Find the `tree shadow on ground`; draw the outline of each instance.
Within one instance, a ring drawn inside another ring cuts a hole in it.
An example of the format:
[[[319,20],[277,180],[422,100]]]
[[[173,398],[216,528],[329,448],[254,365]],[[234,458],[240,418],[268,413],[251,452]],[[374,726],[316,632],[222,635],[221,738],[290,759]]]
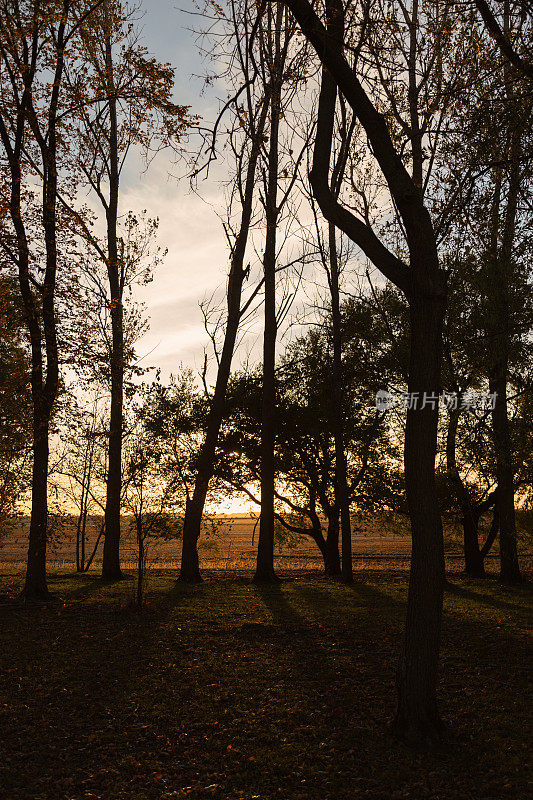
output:
[[[305,621],[301,614],[296,611],[294,607],[288,600],[283,588],[283,584],[253,584],[254,591],[271,613],[275,623],[281,625],[288,623],[302,625]]]
[[[476,591],[474,591],[471,584],[467,586],[461,585],[455,581],[448,580],[445,587],[445,592],[450,595],[470,600],[495,609],[504,610],[523,610],[523,604],[509,602],[508,600],[496,598],[490,593],[490,589],[494,587],[495,583],[493,580],[489,583],[485,577],[481,582],[475,584]],[[514,597],[519,596],[526,596],[531,589],[527,584],[523,584],[516,587],[506,587],[499,583],[495,584],[500,591],[504,591]]]
[[[478,797],[506,800],[527,795],[518,771],[524,759],[521,719],[524,713],[522,674],[508,666],[525,658],[523,644],[512,629],[497,629],[490,618],[475,616],[484,599],[464,597],[470,616],[447,614],[442,663],[441,698],[445,715],[452,719],[461,743],[450,754],[415,755],[393,741],[385,728],[395,703],[394,676],[404,610],[397,585],[383,589],[362,581],[349,588],[334,584],[293,583],[270,587],[208,580],[198,587],[173,586],[159,590],[150,611],[140,614],[103,601],[102,614],[84,613],[82,605],[59,612],[35,609],[2,622],[2,640],[9,643],[8,669],[0,677],[4,726],[3,789],[9,800],[84,800],[89,797],[157,800],[185,796],[198,800],[259,796],[265,800],[283,796],[295,800],[353,800],[360,795],[373,800],[407,797],[411,800],[454,800]],[[250,624],[272,618],[274,635],[243,636],[238,627],[223,624],[229,604],[240,604]],[[99,587],[97,578],[89,585],[92,593]]]
[[[48,580],[49,589],[53,593],[57,591],[60,596],[62,591],[66,593],[66,598],[69,602],[72,600],[76,602],[82,601],[87,599],[92,595],[112,585],[109,582],[103,581],[100,574],[76,573],[50,576]]]

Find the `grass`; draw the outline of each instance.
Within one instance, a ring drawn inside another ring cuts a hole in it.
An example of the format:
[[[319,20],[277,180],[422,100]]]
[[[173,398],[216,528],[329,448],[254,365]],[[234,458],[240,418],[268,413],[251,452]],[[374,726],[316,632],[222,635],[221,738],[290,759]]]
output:
[[[149,576],[148,608],[140,615],[131,607],[132,581],[109,586],[92,576],[53,575],[49,586],[66,601],[63,606],[25,608],[4,602],[0,607],[1,670],[0,687],[0,728],[2,735],[0,794],[6,800],[133,800],[183,798],[326,800],[383,799],[484,800],[527,797],[526,766],[528,752],[526,651],[528,587],[505,589],[493,581],[470,581],[454,576],[446,594],[440,702],[452,734],[449,745],[437,754],[416,754],[393,740],[387,728],[395,703],[394,677],[403,621],[407,584],[406,575],[364,572],[350,589],[314,576],[288,579],[276,588],[259,588],[246,581],[210,579],[195,587],[178,586],[172,575]],[[15,595],[20,578],[4,573],[0,579],[0,592]]]

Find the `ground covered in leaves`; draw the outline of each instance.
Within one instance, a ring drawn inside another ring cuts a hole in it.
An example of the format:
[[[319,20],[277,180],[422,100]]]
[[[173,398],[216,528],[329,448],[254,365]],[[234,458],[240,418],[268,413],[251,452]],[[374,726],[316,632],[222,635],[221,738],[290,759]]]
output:
[[[16,596],[20,578],[11,573],[0,577],[1,676],[0,681],[0,796],[5,800],[48,800],[214,798],[257,800],[428,799],[494,800],[525,798],[528,752],[526,654],[528,587],[507,589],[492,581],[471,581],[453,576],[446,592],[440,701],[451,728],[450,743],[437,753],[415,753],[394,741],[387,727],[395,704],[394,676],[404,617],[407,575],[364,572],[349,589],[316,576],[290,578],[274,589],[257,587],[246,581],[211,579],[196,587],[179,586],[170,574],[149,577],[148,608],[140,615],[130,604],[132,580],[106,587],[96,576],[52,576],[50,587],[65,603],[47,607],[22,607],[5,599]]]

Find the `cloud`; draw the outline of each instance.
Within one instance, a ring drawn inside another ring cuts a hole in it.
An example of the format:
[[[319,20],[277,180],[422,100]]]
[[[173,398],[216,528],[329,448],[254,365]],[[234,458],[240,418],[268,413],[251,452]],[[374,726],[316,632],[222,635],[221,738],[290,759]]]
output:
[[[203,351],[208,342],[199,305],[200,301],[225,285],[228,263],[228,250],[222,227],[215,210],[223,207],[223,193],[216,186],[206,190],[203,199],[190,192],[186,186],[168,178],[165,166],[161,159],[134,182],[131,175],[121,197],[121,214],[131,209],[138,212],[146,208],[150,216],[159,218],[158,245],[169,250],[166,258],[155,272],[153,281],[145,287],[138,287],[135,292],[136,299],[145,303],[150,319],[150,330],[140,341],[137,348],[139,357],[160,368],[166,375],[181,362],[197,369],[203,361]]]

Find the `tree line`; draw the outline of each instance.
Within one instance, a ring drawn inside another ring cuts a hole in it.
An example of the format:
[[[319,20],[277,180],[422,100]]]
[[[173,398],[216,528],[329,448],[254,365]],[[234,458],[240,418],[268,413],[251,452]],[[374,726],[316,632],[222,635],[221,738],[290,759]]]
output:
[[[47,598],[46,551],[53,527],[49,510],[51,490],[64,492],[77,509],[77,567],[86,570],[102,541],[102,577],[120,580],[120,515],[130,514],[137,538],[140,577],[150,536],[181,536],[181,581],[200,581],[198,543],[207,505],[235,495],[251,502],[260,512],[255,581],[275,583],[274,546],[276,535],[308,537],[319,547],[327,574],[352,582],[352,519],[354,510],[408,517],[413,542],[404,642],[400,658],[396,731],[409,740],[438,739],[442,732],[436,692],[445,575],[442,514],[452,514],[462,525],[466,573],[482,577],[486,555],[498,539],[501,576],[507,583],[521,580],[517,545],[516,498],[526,507],[531,497],[531,224],[532,106],[531,8],[526,0],[461,5],[448,0],[393,2],[358,0],[205,3],[198,18],[200,45],[211,63],[205,83],[224,87],[218,117],[211,125],[174,100],[174,69],[153,56],[142,44],[139,11],[117,0],[8,0],[0,10],[0,125],[2,184],[0,307],[2,426],[0,513],[7,524],[28,485],[32,501],[24,598]],[[147,166],[161,149],[184,156],[193,189],[199,192],[223,159],[226,208],[221,216],[230,256],[224,296],[202,306],[212,350],[199,377],[179,369],[169,383],[142,381],[134,346],[147,325],[134,288],[149,281],[165,254],[155,243],[158,221],[121,207],[121,179],[127,159],[143,157]],[[262,357],[236,365],[235,355],[252,330],[262,339]],[[95,541],[87,551],[87,518],[95,507],[103,520]],[[394,408],[374,403],[381,390],[401,400]]]

